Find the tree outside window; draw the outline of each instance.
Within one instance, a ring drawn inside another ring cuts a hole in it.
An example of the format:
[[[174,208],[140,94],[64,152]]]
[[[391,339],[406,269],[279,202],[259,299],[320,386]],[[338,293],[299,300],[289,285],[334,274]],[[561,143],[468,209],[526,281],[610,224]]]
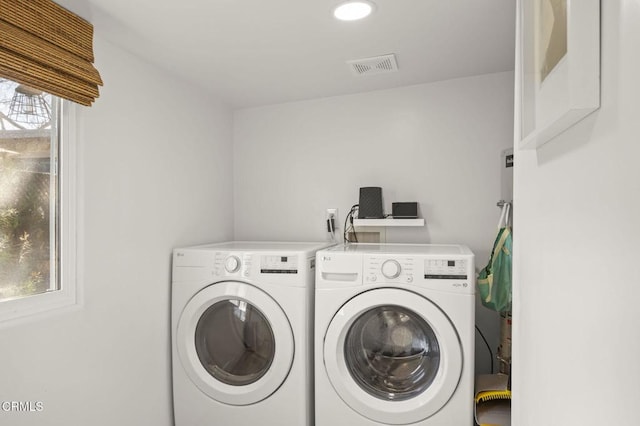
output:
[[[56,99],[50,95],[0,77],[0,301],[14,299],[39,294],[59,289],[58,270],[58,175],[57,123],[58,109]]]

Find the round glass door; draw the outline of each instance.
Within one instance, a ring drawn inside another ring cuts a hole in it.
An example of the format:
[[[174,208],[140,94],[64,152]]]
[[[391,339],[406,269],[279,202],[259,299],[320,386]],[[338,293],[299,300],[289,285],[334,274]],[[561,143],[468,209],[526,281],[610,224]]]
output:
[[[355,320],[346,335],[344,347],[347,367],[352,377],[364,391],[379,399],[398,401],[409,399],[423,392],[433,383],[440,364],[440,351],[437,338],[432,328],[424,319],[414,312],[401,306],[385,305],[368,310]]]
[[[213,377],[222,382],[230,385],[241,386],[251,384],[263,377],[271,365],[275,352],[275,340],[270,324],[260,310],[246,301],[239,299],[228,299],[214,304],[205,311],[198,322],[195,332],[195,346],[199,359],[203,366]]]
[[[182,367],[194,384],[212,398],[229,405],[246,405],[255,403],[268,397],[279,388],[288,375],[293,361],[294,351],[293,333],[287,317],[280,307],[268,294],[249,284],[234,282],[224,282],[211,285],[198,293],[189,301],[182,312],[178,325],[176,344]]]
[[[428,299],[409,290],[381,288],[364,292],[354,297],[344,304],[333,317],[326,331],[323,350],[325,370],[330,382],[343,401],[363,416],[376,422],[392,425],[413,424],[428,418],[440,410],[450,399],[458,385],[463,370],[462,347],[454,326],[440,308]]]

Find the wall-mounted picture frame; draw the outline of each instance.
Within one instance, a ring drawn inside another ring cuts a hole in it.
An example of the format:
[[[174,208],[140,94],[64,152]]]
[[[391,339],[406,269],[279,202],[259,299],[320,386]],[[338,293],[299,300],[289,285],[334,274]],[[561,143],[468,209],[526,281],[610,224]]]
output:
[[[536,148],[548,142],[600,107],[600,0],[518,0],[517,8],[516,45],[516,122],[515,135],[518,147],[522,149]]]

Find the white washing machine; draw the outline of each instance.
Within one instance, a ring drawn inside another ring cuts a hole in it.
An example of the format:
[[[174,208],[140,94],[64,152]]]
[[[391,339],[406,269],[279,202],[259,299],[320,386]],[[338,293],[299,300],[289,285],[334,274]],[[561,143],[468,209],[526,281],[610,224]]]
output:
[[[315,394],[316,426],[348,425],[353,426],[405,425],[434,426],[473,426],[475,278],[474,255],[467,247],[454,245],[349,244],[325,249],[317,253],[315,326]]]
[[[229,242],[175,249],[173,253],[172,306],[172,354],[174,417],[176,426],[202,426],[309,425],[313,423],[312,370],[313,301],[315,256],[317,250],[327,247],[327,243]]]

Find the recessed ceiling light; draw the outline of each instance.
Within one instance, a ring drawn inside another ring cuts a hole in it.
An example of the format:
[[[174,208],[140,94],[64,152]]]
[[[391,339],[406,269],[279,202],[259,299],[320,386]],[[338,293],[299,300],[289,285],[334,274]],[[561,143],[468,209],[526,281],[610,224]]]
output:
[[[349,21],[362,19],[370,15],[374,8],[374,4],[365,0],[359,0],[355,1],[349,1],[339,4],[334,10],[334,17],[340,20]]]

